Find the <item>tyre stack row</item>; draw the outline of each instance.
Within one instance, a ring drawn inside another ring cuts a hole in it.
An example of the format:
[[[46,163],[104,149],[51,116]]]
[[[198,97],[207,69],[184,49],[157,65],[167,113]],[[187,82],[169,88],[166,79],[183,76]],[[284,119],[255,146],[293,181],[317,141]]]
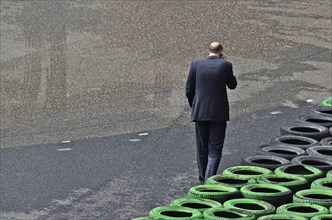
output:
[[[279,166],[291,163],[297,164],[310,165],[320,169],[325,172],[332,169],[332,107],[322,107],[314,109],[309,115],[299,117],[293,124],[280,127],[280,136],[272,138],[268,144],[264,144],[258,147],[255,155],[248,156],[242,160],[242,165],[247,165],[264,167],[273,170]]]
[[[317,168],[308,165],[288,164],[279,167],[272,171],[266,168],[255,166],[235,166],[227,168],[220,174],[211,177],[207,180],[205,185],[199,185],[191,187],[188,191],[188,196],[185,198],[174,199],[168,206],[162,206],[151,209],[149,217],[136,218],[136,220],[153,219],[208,219],[212,220],[223,219],[240,219],[244,220],[253,219],[263,220],[284,219],[314,219],[332,219],[332,170],[326,173]]]
[[[332,107],[321,107],[314,110],[310,116],[300,116],[293,125],[281,127],[279,136],[272,139],[269,144],[262,145],[257,148],[257,154],[244,158],[241,165],[227,168],[223,172],[208,179],[205,184],[191,187],[186,198],[175,199],[169,205],[157,207],[151,210],[148,217],[133,218],[134,220],[157,219],[173,220],[180,219],[206,219],[215,220],[219,219],[264,220],[296,219],[301,220],[323,220],[332,219]]]

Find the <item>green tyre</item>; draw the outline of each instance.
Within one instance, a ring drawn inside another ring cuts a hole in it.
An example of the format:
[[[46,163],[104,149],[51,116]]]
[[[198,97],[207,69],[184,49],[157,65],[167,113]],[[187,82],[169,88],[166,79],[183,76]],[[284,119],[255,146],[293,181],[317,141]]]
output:
[[[212,208],[221,207],[222,207],[222,204],[216,201],[208,199],[189,198],[181,198],[179,199],[173,200],[170,205],[171,206],[178,206],[196,209],[202,213],[208,209]]]
[[[326,175],[326,178],[331,179],[332,179],[332,170],[329,170]]]
[[[329,191],[332,191],[332,179],[326,178],[320,178],[322,179],[318,179],[312,182],[311,187],[311,189],[321,189]]]
[[[255,178],[239,176],[237,175],[227,175],[221,174],[223,175],[217,175],[209,177],[206,181],[206,184],[209,185],[220,185],[232,187],[239,189],[244,186],[250,184],[256,183],[256,179]]]
[[[300,216],[304,217],[309,218],[324,214],[328,214],[329,212],[327,208],[326,207],[314,204],[304,203],[289,203],[278,207],[276,211],[277,214],[286,214],[294,216]]]
[[[321,103],[321,106],[332,106],[332,97],[330,97],[326,99]]]
[[[283,176],[275,174],[269,174],[271,175],[267,175],[259,177],[257,180],[258,183],[265,183],[278,185],[283,186],[289,188],[292,192],[293,193],[300,190],[307,189],[309,186],[308,180],[302,177],[296,176]]]
[[[224,208],[233,209],[239,209],[243,210],[248,211],[254,214],[256,218],[260,217],[265,215],[274,213],[276,208],[271,204],[267,202],[261,200],[242,198],[238,198],[240,199],[235,199],[226,201],[224,204]]]
[[[313,220],[331,220],[332,218],[332,214],[325,214],[317,216],[316,216],[310,219]]]
[[[307,190],[303,190],[296,192],[293,196],[293,202],[296,203],[306,203],[319,205],[329,208],[332,206],[332,193],[331,189],[330,191],[319,189],[305,189]]]
[[[251,184],[241,188],[240,191],[243,197],[245,198],[261,200],[265,201],[277,207],[285,203],[291,202],[292,200],[292,194],[291,190],[286,187],[272,184]]]
[[[254,214],[244,210],[236,209],[216,208],[211,208],[213,209],[209,209],[203,213],[204,219],[209,220],[227,220],[231,219],[238,220],[253,220],[255,219],[255,215]]]
[[[150,217],[154,219],[174,220],[180,219],[182,220],[201,219],[203,217],[201,212],[197,210],[189,208],[184,207],[168,206],[161,206],[155,208],[150,211],[149,216]]]
[[[243,177],[256,178],[263,175],[271,174],[274,172],[266,168],[255,166],[232,166],[234,167],[230,167],[224,170],[222,174],[229,175],[235,175]]]
[[[308,220],[308,218],[286,214],[271,214],[273,215],[269,215],[263,216],[258,218],[257,220]]]
[[[198,185],[190,188],[188,192],[188,198],[192,198],[209,199],[217,201],[221,203],[223,203],[228,200],[241,197],[240,191],[237,189],[238,188],[219,185]]]
[[[324,176],[324,172],[319,169],[309,165],[295,164],[288,164],[290,165],[285,165],[277,168],[274,170],[275,174],[282,176],[299,176],[304,178],[308,180],[308,182],[312,182],[313,181]]]

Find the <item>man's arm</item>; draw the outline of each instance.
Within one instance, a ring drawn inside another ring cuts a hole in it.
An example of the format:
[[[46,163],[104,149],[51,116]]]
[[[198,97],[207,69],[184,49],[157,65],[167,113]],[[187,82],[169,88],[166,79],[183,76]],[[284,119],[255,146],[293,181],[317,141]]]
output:
[[[193,61],[190,67],[188,76],[186,84],[186,96],[188,100],[190,108],[191,107],[192,107],[193,100],[195,95],[195,81],[196,69]]]
[[[233,73],[233,70],[232,63],[229,62],[228,65],[228,69],[227,80],[226,84],[229,89],[235,89],[237,86],[237,80]]]

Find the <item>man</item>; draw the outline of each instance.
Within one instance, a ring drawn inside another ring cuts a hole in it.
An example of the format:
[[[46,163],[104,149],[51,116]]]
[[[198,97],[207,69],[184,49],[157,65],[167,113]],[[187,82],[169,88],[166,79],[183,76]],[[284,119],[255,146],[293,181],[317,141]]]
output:
[[[195,122],[196,134],[197,159],[199,172],[199,180],[201,184],[204,184],[205,180],[212,175],[216,175],[221,158],[226,128],[226,121],[229,121],[229,106],[226,86],[230,89],[235,89],[237,85],[236,77],[233,74],[232,63],[223,59],[223,55],[222,52],[223,48],[221,44],[217,42],[213,42],[209,47],[207,58],[200,60],[193,61],[190,67],[189,73],[186,85],[186,95],[188,99],[190,107],[192,108],[191,117],[192,121]]]

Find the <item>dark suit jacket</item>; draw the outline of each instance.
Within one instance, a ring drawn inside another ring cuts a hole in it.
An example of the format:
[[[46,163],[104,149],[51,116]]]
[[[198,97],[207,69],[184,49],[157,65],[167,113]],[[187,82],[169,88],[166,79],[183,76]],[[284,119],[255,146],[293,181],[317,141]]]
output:
[[[230,89],[235,89],[237,85],[237,81],[233,73],[232,63],[219,58],[216,56],[208,56],[210,57],[200,60],[193,61],[190,67],[189,73],[186,85],[186,95],[188,99],[190,107],[192,108],[192,112],[191,117],[192,121],[229,121],[229,106],[226,86]]]

